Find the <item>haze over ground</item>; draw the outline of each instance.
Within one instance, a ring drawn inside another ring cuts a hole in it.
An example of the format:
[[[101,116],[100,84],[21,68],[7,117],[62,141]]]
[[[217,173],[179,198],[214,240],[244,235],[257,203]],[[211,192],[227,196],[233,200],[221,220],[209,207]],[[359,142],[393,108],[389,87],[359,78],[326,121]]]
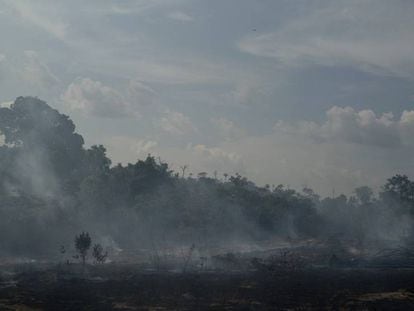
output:
[[[2,105],[7,105],[19,95],[39,96],[55,108],[70,115],[88,145],[104,143],[114,164],[132,162],[151,153],[169,162],[177,171],[181,165],[189,165],[189,172],[232,173],[238,172],[263,185],[284,183],[298,189],[308,185],[324,195],[351,191],[360,185],[381,186],[389,176],[402,173],[413,176],[414,92],[414,2],[400,0],[392,1],[296,1],[200,0],[72,1],[68,2],[0,0],[0,85]]]

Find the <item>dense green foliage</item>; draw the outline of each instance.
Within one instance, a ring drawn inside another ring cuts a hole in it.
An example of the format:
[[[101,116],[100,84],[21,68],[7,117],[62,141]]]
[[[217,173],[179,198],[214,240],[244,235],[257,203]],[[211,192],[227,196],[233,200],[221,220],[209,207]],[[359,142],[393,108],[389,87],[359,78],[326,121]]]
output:
[[[106,241],[110,240],[123,247],[136,247],[169,243],[196,243],[203,245],[219,245],[242,240],[257,241],[276,237],[285,238],[329,238],[338,235],[358,240],[362,243],[367,239],[400,239],[411,235],[411,225],[414,208],[414,183],[405,176],[398,175],[388,180],[378,199],[369,187],[362,187],[355,190],[355,196],[348,198],[343,195],[333,198],[322,199],[310,189],[305,189],[300,193],[282,186],[272,187],[260,187],[238,174],[222,179],[202,173],[196,178],[184,176],[171,170],[167,164],[151,156],[132,164],[112,166],[103,146],[84,147],[83,137],[75,132],[75,127],[72,121],[37,98],[19,96],[10,108],[0,108],[0,131],[4,136],[5,143],[0,149],[0,248],[4,252],[16,254],[43,254],[54,249],[64,241],[71,240],[75,232],[85,229]]]

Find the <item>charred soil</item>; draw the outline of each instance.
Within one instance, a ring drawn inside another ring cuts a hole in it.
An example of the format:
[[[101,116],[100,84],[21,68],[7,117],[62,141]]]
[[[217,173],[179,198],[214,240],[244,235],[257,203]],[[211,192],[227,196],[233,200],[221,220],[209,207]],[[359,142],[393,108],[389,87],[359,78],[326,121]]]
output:
[[[12,272],[3,272],[0,285],[0,310],[271,310],[414,310],[414,269],[351,269],[335,268],[303,269],[295,271],[286,270],[229,272],[221,271],[187,272],[145,271],[134,265],[110,265],[86,267],[86,271],[80,271],[79,267],[62,268],[50,267],[14,267]]]

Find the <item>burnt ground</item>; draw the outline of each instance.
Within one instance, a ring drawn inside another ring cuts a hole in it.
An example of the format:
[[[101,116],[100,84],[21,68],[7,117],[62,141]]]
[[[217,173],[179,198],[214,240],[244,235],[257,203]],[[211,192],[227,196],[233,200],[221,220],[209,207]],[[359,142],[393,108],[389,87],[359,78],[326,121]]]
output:
[[[3,272],[0,282],[0,310],[208,310],[414,310],[414,269],[372,269],[310,268],[294,271],[287,269],[264,271],[227,272],[223,271],[167,272],[144,271],[135,266],[112,265],[88,266],[86,272],[80,272],[80,267],[70,268],[49,267],[37,268],[29,266],[13,268],[13,272]]]

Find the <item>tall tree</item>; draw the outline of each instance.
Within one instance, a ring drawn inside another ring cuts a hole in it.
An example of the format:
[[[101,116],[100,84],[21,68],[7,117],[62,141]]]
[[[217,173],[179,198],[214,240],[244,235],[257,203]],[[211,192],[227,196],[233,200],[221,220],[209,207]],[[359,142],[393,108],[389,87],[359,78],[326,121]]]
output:
[[[84,152],[83,147],[84,141],[81,135],[75,133],[75,125],[69,117],[52,108],[43,101],[34,97],[18,97],[12,105],[8,108],[0,108],[0,131],[4,136],[6,144],[11,148],[18,148],[27,153],[32,153],[36,151],[41,154],[43,159],[47,159],[49,163],[53,168],[56,174],[60,176],[67,176],[73,174],[77,169]]]

